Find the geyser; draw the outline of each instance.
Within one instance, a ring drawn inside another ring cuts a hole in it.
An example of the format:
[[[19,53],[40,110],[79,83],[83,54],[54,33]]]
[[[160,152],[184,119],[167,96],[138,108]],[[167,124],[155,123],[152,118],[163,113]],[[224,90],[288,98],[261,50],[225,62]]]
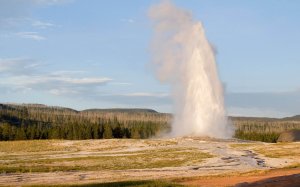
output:
[[[172,126],[172,136],[194,135],[199,136],[207,136],[219,138],[228,138],[232,137],[233,131],[232,125],[228,121],[224,106],[223,89],[219,78],[215,60],[214,50],[206,38],[203,26],[200,22],[193,19],[190,13],[175,6],[169,1],[162,1],[161,3],[150,8],[149,15],[153,22],[154,32],[154,36],[151,48],[153,55],[152,63],[160,80],[171,84],[173,101],[175,106],[174,113],[174,120]]]

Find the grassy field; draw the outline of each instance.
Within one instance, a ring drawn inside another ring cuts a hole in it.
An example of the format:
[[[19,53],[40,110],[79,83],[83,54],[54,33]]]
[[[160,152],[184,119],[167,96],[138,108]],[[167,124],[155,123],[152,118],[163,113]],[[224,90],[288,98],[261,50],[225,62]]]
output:
[[[230,146],[233,148],[242,150],[243,149],[256,151],[254,152],[264,155],[265,157],[274,158],[282,158],[293,159],[297,160],[300,159],[300,143],[276,143],[268,144],[248,143],[242,143],[238,144],[231,144]]]
[[[182,179],[181,185],[185,183],[184,179],[192,180],[195,177],[221,177],[232,176],[232,174],[265,172],[271,168],[298,168],[300,165],[300,143],[279,143],[243,142],[236,140],[223,140],[200,137],[181,137],[183,138],[159,139],[147,139],[143,140],[135,139],[115,139],[93,140],[37,140],[15,141],[5,141],[0,142],[0,186],[10,184],[13,186],[30,186],[34,185],[41,186],[138,186],[178,186],[178,180]]]
[[[205,159],[213,156],[194,148],[171,148],[167,147],[175,142],[162,142],[151,140],[145,140],[140,143],[136,144],[137,140],[125,140],[87,141],[71,141],[49,140],[35,140],[33,141],[18,141],[0,142],[0,172],[4,173],[29,172],[43,172],[66,171],[75,171],[112,170],[141,169],[186,166],[201,162]],[[129,146],[130,144],[138,145],[136,147]]]
[[[290,143],[278,143],[276,144],[271,144],[266,150],[264,147],[260,147],[253,149],[256,151],[266,156],[266,157],[275,158],[282,158],[299,159],[300,157],[300,144]]]

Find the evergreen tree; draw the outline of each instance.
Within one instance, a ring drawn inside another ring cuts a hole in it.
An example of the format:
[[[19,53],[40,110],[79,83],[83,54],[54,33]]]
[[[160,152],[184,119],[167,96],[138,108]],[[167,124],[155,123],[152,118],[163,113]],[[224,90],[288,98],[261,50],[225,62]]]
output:
[[[17,128],[16,133],[16,135],[14,139],[17,140],[26,140],[27,139],[25,131],[23,127],[19,128]]]
[[[106,124],[104,125],[104,129],[103,138],[105,139],[109,139],[113,138],[112,130],[110,126],[111,125]]]
[[[140,138],[140,134],[138,130],[139,129],[133,128],[131,131],[131,138],[136,139],[140,139],[141,137]]]

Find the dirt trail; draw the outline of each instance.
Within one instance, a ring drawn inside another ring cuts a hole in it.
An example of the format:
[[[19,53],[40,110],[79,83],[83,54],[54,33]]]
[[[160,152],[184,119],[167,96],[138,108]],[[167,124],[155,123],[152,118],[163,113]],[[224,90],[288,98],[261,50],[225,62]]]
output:
[[[219,186],[221,187],[226,186],[249,187],[258,187],[262,186],[267,187],[300,187],[300,168],[297,169],[281,169],[271,170],[268,172],[261,174],[257,174],[237,176],[231,175],[226,176],[222,177],[201,177],[198,179],[187,180],[179,183],[189,186],[199,186],[212,187]]]

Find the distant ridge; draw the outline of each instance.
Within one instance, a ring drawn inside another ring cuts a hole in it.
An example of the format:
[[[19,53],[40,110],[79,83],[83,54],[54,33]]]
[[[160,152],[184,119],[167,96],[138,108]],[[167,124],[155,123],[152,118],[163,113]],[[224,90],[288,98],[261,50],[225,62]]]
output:
[[[110,109],[89,109],[81,111],[82,112],[102,112],[104,113],[109,112],[128,113],[158,113],[158,112],[152,109],[148,109],[136,108],[112,108]]]
[[[63,107],[49,106],[37,104],[0,104],[0,140],[15,140],[38,139],[76,139],[127,138],[146,138],[167,133],[172,129],[171,123],[173,115],[166,113],[161,113],[151,109],[129,108],[92,109],[79,111]],[[250,140],[270,142],[276,142],[279,134],[287,130],[300,129],[300,115],[284,118],[236,117],[228,117],[236,129],[235,134],[235,138]]]
[[[10,103],[0,103],[0,109],[4,109],[8,107],[18,108],[27,107],[33,109],[35,108],[41,110],[46,111],[51,110],[51,111],[55,110],[58,111],[65,110],[63,111],[68,111],[76,113],[90,113],[88,112],[97,113],[141,113],[147,113],[158,114],[160,113],[152,109],[142,108],[116,108],[100,109],[94,108],[96,109],[88,109],[80,111],[65,107],[57,106],[49,106],[42,104],[36,104],[28,103],[24,104]]]
[[[300,115],[294,115],[296,116],[281,118],[284,120],[300,120]]]
[[[27,103],[18,104],[16,103],[3,103],[5,104],[0,104],[0,110],[2,106],[3,110],[5,108],[9,108],[7,107],[19,109],[23,108],[38,109],[41,111],[45,111],[46,112],[51,110],[52,111],[66,111],[78,113],[78,111],[71,108],[56,106],[48,106],[43,104]]]
[[[101,109],[93,108],[95,109],[76,110],[71,108],[58,106],[48,106],[43,104],[31,103],[25,103],[21,104],[13,103],[0,103],[0,110],[9,108],[13,107],[17,108],[26,107],[33,109],[37,109],[41,110],[45,112],[50,111],[67,111],[75,113],[116,113],[137,114],[141,113],[158,114],[163,114],[170,115],[172,114],[156,112],[156,110],[144,108],[113,108]],[[257,121],[261,122],[268,121],[300,121],[300,115],[296,115],[294,116],[281,118],[259,117],[254,117],[232,116],[228,116],[230,120],[235,120],[237,121],[242,120]]]
[[[240,120],[258,121],[262,122],[265,121],[279,121],[277,120],[282,121],[300,121],[300,115],[296,115],[294,116],[281,118],[277,118],[263,117],[250,117],[234,116],[229,116],[229,119]]]
[[[242,120],[246,120],[261,121],[272,121],[281,120],[281,118],[277,118],[263,117],[251,117],[235,116],[229,116],[229,119]]]

